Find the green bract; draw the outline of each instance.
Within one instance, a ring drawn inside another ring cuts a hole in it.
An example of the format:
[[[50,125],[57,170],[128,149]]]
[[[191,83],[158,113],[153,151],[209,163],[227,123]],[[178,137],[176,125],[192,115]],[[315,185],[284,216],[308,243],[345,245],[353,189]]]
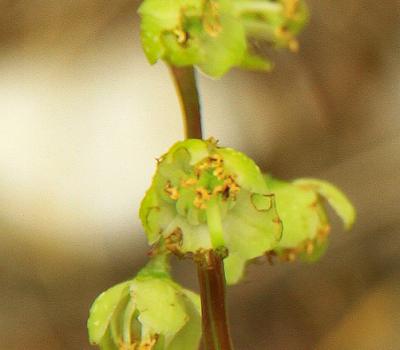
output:
[[[251,38],[262,39],[279,47],[288,46],[293,48],[297,45],[294,38],[307,20],[307,12],[304,4],[294,0],[283,0],[279,1],[263,0],[144,0],[139,9],[139,13],[141,17],[141,39],[146,56],[151,64],[161,59],[175,66],[182,66],[195,65],[206,74],[215,77],[219,77],[235,66],[240,66],[251,69],[270,69],[270,62],[254,53],[248,39]]]
[[[276,246],[281,236],[281,223],[275,209],[274,195],[270,192],[258,167],[252,160],[242,153],[229,148],[219,148],[213,140],[206,141],[190,139],[175,144],[159,161],[151,186],[141,204],[140,216],[150,244],[154,244],[160,241],[171,251],[180,255],[201,253],[206,250],[224,247],[228,249],[229,255],[225,260],[226,275],[228,283],[234,283],[241,277],[246,261],[262,255]]]
[[[351,227],[355,218],[355,212],[353,207],[350,202],[342,192],[334,186],[328,182],[315,179],[301,179],[290,182],[278,180],[270,176],[266,176],[266,181],[276,196],[276,206],[283,224],[283,233],[282,238],[278,245],[274,250],[277,255],[286,260],[292,260],[299,256],[303,259],[309,261],[315,261],[322,255],[326,248],[327,244],[327,237],[330,231],[330,227],[323,201],[325,199],[342,219],[347,230]]]
[[[102,293],[95,301],[91,308],[88,323],[89,337],[91,344],[97,345],[103,350],[198,350],[201,333],[201,314],[199,297],[194,293],[183,288],[171,280],[167,272],[159,269],[153,260],[137,277],[132,280],[119,284]],[[157,260],[163,259],[165,257],[158,257]]]

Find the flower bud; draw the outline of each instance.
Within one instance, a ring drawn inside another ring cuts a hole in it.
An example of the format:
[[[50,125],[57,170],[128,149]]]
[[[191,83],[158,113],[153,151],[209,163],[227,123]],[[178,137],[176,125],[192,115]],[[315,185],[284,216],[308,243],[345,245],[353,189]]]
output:
[[[234,283],[241,277],[246,261],[262,255],[276,246],[281,236],[281,223],[276,211],[274,195],[270,192],[258,167],[252,160],[242,153],[229,148],[219,148],[213,140],[206,141],[191,139],[175,144],[158,162],[157,169],[150,188],[141,203],[140,216],[150,244],[155,244],[161,240],[169,250],[179,255],[200,254],[206,250],[224,248],[228,249],[229,255],[225,260],[227,283]]]
[[[157,257],[133,279],[119,284],[102,293],[95,301],[91,308],[88,323],[89,336],[91,344],[97,345],[103,350],[198,350],[201,334],[201,314],[200,301],[198,295],[183,288],[171,280],[169,274],[163,269],[159,270],[159,260],[165,257]]]
[[[325,181],[314,179],[299,179],[292,182],[288,182],[275,179],[270,176],[266,176],[266,181],[276,196],[276,205],[283,224],[283,231],[282,238],[277,247],[272,251],[282,259],[291,261],[299,257],[307,261],[315,261],[323,254],[327,246],[327,238],[330,231],[330,227],[329,222],[324,204],[324,199],[330,204],[343,221],[345,228],[349,229],[352,225],[355,219],[355,211],[351,203],[343,193],[337,188],[331,184]]]

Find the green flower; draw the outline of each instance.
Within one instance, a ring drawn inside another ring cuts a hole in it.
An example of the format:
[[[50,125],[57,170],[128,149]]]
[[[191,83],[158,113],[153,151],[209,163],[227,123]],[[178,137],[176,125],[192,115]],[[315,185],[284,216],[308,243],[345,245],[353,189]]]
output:
[[[287,47],[293,51],[297,51],[298,47],[298,43],[296,37],[300,32],[308,21],[309,14],[305,3],[301,0],[233,0],[235,5],[236,11],[240,18],[248,38],[268,42],[273,46],[278,48]]]
[[[327,239],[330,229],[329,222],[324,205],[324,199],[330,204],[343,221],[346,229],[351,227],[355,219],[355,211],[352,205],[345,195],[337,188],[331,184],[325,181],[314,179],[299,179],[292,182],[288,182],[275,179],[270,176],[266,176],[266,182],[275,194],[276,198],[276,206],[283,224],[283,231],[282,238],[278,245],[273,252],[284,260],[293,260],[298,256],[304,260],[311,261],[317,260],[324,252],[327,246]]]
[[[89,337],[91,344],[97,345],[103,350],[198,350],[201,333],[201,320],[200,301],[198,295],[183,288],[171,280],[166,268],[165,256],[158,256],[133,279],[119,284],[102,293],[95,301],[91,308],[88,323]]]
[[[307,12],[304,5],[295,0],[283,0],[279,1],[261,0],[144,0],[139,9],[139,13],[141,17],[141,37],[143,48],[151,65],[161,59],[175,66],[183,66],[194,65],[207,75],[214,77],[220,77],[233,67],[239,66],[251,69],[268,69],[272,66],[269,61],[257,55],[253,50],[249,38],[261,39],[281,48],[287,46],[292,48],[296,46],[295,36],[307,20]]]
[[[262,255],[276,246],[281,236],[281,224],[275,209],[274,195],[270,192],[258,167],[252,160],[242,153],[229,148],[219,148],[213,140],[206,141],[191,139],[175,144],[158,162],[157,169],[150,188],[141,203],[140,216],[150,244],[155,244],[161,241],[171,251],[179,255],[198,254],[211,249],[227,248],[230,254],[225,260],[226,275],[228,283],[234,283],[242,276],[245,263],[249,260]]]

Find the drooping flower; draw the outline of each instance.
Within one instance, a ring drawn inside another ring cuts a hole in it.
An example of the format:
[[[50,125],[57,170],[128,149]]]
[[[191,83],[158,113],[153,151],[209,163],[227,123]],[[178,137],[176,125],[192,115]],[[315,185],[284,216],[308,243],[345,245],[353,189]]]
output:
[[[89,337],[91,344],[99,346],[101,350],[198,350],[201,333],[201,312],[199,296],[172,281],[166,269],[165,255],[156,257],[133,279],[119,284],[102,293],[95,301],[92,306],[88,323]]]
[[[298,0],[281,0],[277,1],[269,0],[144,0],[139,9],[139,13],[141,17],[141,37],[143,48],[151,65],[161,59],[175,66],[183,66],[194,65],[207,75],[214,77],[220,77],[233,67],[241,66],[245,68],[266,70],[271,67],[270,61],[256,54],[251,43],[252,39],[261,40],[278,47],[288,47],[294,49],[298,46],[295,37],[306,22],[308,13],[302,1]]]
[[[205,141],[190,139],[175,144],[159,161],[152,183],[141,204],[140,216],[150,244],[156,244],[161,240],[169,250],[179,255],[200,254],[205,250],[227,248],[229,255],[225,260],[226,275],[228,283],[236,283],[242,275],[245,264],[248,260],[261,256],[275,247],[281,237],[281,223],[275,208],[274,195],[270,192],[261,172],[256,164],[244,154],[229,148],[221,148],[212,140]]]
[[[283,231],[282,238],[277,246],[272,252],[277,255],[282,259],[291,261],[299,257],[304,260],[312,262],[318,259],[325,251],[328,243],[327,239],[330,231],[330,226],[324,202],[327,201],[343,221],[345,229],[349,229],[355,221],[355,210],[351,203],[348,199],[339,189],[328,182],[316,179],[300,179],[290,182],[282,181],[268,175],[265,177],[267,183],[276,196],[276,206],[283,224]]]

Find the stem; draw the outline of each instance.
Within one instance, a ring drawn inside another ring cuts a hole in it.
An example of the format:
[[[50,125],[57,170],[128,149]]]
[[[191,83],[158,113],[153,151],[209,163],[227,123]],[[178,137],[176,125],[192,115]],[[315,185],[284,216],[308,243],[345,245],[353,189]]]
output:
[[[194,70],[192,66],[186,67],[177,67],[170,65],[170,70],[173,77],[176,89],[179,97],[184,119],[184,125],[186,138],[191,138],[202,139],[201,115],[199,97]]]
[[[218,250],[211,250],[201,254],[195,258],[197,265],[201,297],[202,319],[203,337],[205,350],[233,350],[229,333],[226,308],[225,295],[225,285],[226,287],[223,259],[226,256]],[[183,112],[186,138],[195,138],[202,139],[201,112],[200,107],[199,96],[196,83],[195,73],[193,67],[175,67],[170,65],[170,68],[180,100],[181,106]],[[212,220],[212,225],[216,246],[223,241],[222,230],[218,211],[210,210],[207,214]]]
[[[223,261],[223,257],[218,251],[212,250],[198,256],[197,262],[198,272],[198,277],[200,288],[202,312],[202,322],[205,350],[231,350],[233,349],[229,333],[225,299],[225,279]]]

